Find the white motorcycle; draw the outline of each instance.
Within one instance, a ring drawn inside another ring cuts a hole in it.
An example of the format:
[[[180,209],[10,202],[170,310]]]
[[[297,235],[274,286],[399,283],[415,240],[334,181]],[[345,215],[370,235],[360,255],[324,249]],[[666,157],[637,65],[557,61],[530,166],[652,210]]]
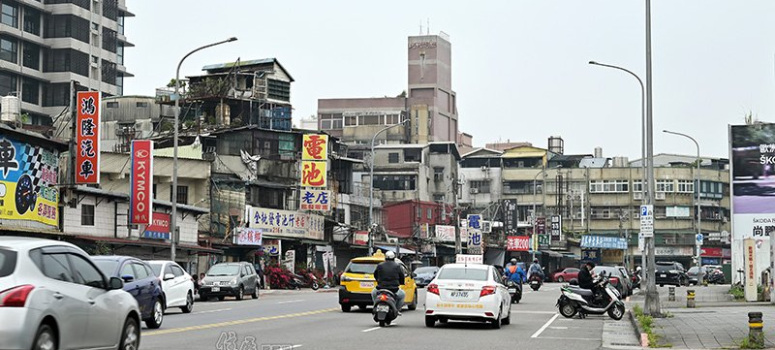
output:
[[[560,314],[567,318],[571,318],[578,313],[582,319],[588,314],[604,314],[607,312],[612,319],[621,320],[625,313],[625,304],[620,300],[621,296],[617,289],[610,285],[608,279],[605,275],[601,275],[595,282],[596,290],[602,291],[597,293],[587,289],[582,289],[576,286],[564,285],[561,289],[561,295],[556,305],[559,309]]]

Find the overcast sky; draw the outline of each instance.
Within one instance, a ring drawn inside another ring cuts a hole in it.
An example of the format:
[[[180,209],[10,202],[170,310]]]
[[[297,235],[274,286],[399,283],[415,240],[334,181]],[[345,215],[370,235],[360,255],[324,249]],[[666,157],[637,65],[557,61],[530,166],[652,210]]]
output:
[[[296,80],[292,87],[294,121],[316,113],[317,98],[396,96],[407,87],[407,36],[416,35],[429,19],[431,34],[443,31],[451,36],[453,89],[457,92],[461,131],[471,133],[477,146],[498,140],[527,141],[544,148],[550,135],[563,136],[567,153],[592,153],[595,146],[602,147],[606,156],[640,157],[640,89],[635,79],[625,73],[586,64],[591,60],[628,67],[645,79],[645,1],[447,1],[273,1],[127,0],[128,9],[137,16],[127,19],[125,34],[136,47],[126,49],[125,64],[134,77],[125,79],[125,94],[153,95],[156,87],[164,86],[174,76],[176,65],[185,53],[201,45],[235,36],[240,40],[200,52],[186,59],[180,75],[197,75],[205,64],[276,56]],[[728,157],[727,124],[740,124],[749,110],[762,121],[775,121],[775,1],[653,0],[652,31],[655,152],[695,154],[691,141],[662,133],[663,128],[686,133],[698,139],[704,156]]]

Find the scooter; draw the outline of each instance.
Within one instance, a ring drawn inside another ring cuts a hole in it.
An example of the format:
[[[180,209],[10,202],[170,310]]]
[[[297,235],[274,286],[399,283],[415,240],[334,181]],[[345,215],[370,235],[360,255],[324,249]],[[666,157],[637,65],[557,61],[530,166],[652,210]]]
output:
[[[585,318],[587,314],[594,314],[599,315],[607,313],[613,320],[621,320],[625,313],[625,304],[620,300],[621,294],[610,284],[608,279],[605,275],[601,275],[595,282],[595,289],[597,292],[568,285],[564,285],[561,289],[561,295],[556,304],[561,314],[567,318],[571,318],[578,313],[580,318]]]
[[[292,288],[297,289],[304,287],[308,287],[314,290],[318,290],[320,286],[316,277],[312,273],[308,273],[305,275],[293,274],[292,279],[290,284]]]
[[[379,289],[377,293],[374,305],[372,311],[374,321],[379,323],[380,328],[381,327],[389,326],[393,320],[397,319],[398,311],[396,308],[396,297],[394,293],[388,290]]]
[[[522,286],[521,284],[511,280],[507,280],[506,283],[507,288],[511,298],[511,303],[519,303],[522,297]]]
[[[538,291],[542,284],[543,283],[540,275],[537,274],[533,274],[529,279],[529,284],[533,291]]]
[[[710,274],[708,278],[708,283],[713,284],[724,284],[725,282],[725,276],[722,270],[718,269],[717,269],[710,273]]]

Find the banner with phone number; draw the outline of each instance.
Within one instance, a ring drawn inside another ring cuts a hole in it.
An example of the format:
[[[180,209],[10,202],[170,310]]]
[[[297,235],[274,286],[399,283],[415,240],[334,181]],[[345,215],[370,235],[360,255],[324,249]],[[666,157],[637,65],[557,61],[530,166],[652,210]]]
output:
[[[58,151],[45,149],[38,146],[20,142],[8,137],[0,137],[0,219],[19,220],[30,220],[53,226],[58,226],[58,192],[54,186],[58,181]]]

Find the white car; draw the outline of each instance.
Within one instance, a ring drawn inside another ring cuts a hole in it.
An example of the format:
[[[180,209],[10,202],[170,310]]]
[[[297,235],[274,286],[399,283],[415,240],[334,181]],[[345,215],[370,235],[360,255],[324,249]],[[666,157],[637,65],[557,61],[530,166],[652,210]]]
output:
[[[140,340],[140,310],[136,298],[124,291],[122,278],[105,276],[84,251],[73,244],[53,240],[5,236],[0,236],[0,349],[31,349],[35,350],[52,349],[138,349]]]
[[[434,327],[436,320],[444,324],[449,320],[481,321],[490,323],[494,329],[510,323],[511,303],[507,287],[503,284],[498,272],[493,266],[480,264],[447,264],[441,268],[432,282],[426,287],[425,314],[425,322],[427,327]]]
[[[162,280],[162,291],[165,302],[165,308],[178,307],[185,313],[192,312],[194,304],[194,295],[195,287],[192,276],[191,276],[175,262],[158,260],[159,261],[147,261],[150,265],[155,275]]]

